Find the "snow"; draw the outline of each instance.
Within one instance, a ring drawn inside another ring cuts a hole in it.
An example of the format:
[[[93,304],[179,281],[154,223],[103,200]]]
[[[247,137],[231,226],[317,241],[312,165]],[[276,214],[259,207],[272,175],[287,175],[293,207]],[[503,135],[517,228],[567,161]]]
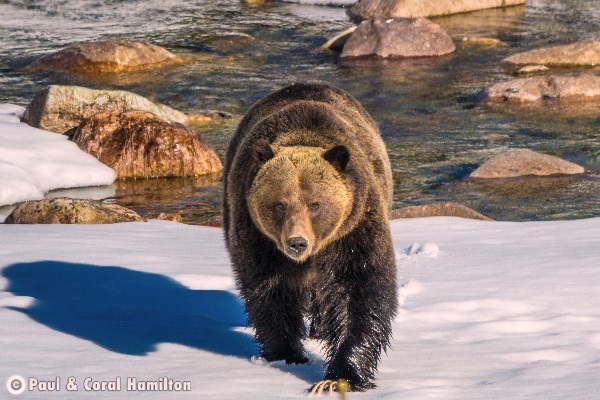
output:
[[[323,361],[317,341],[305,341],[311,363],[302,366],[268,362],[256,357],[256,347],[237,296],[221,229],[192,226],[163,221],[106,225],[0,225],[0,371],[0,398],[9,398],[3,382],[15,375],[47,382],[60,377],[61,393],[24,392],[18,399],[56,398],[251,399],[306,398],[305,390],[323,375]],[[393,326],[393,348],[381,359],[376,390],[347,396],[351,399],[600,399],[600,219],[547,222],[492,222],[438,217],[390,221],[397,256],[400,310]],[[126,377],[155,382],[162,378],[191,382],[191,392],[128,392]],[[84,380],[113,381],[119,376],[122,380],[120,392],[86,392]],[[75,396],[65,390],[70,376],[78,386]]]
[[[67,140],[66,136],[34,128],[19,121],[24,111],[24,107],[8,104],[0,104],[0,206],[13,204],[24,201],[42,199],[45,193],[53,189],[102,185],[110,185],[115,179],[114,171],[78,148],[76,144]]]

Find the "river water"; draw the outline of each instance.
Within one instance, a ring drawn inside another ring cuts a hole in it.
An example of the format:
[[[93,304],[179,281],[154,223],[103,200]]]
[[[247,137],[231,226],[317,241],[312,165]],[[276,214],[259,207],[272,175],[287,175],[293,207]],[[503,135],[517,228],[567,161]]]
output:
[[[491,108],[478,102],[478,95],[485,86],[512,78],[499,60],[513,53],[543,46],[568,43],[600,36],[600,8],[595,0],[530,0],[526,6],[483,11],[432,19],[448,32],[457,45],[457,52],[444,57],[386,61],[372,60],[341,62],[336,53],[318,48],[331,36],[351,26],[343,8],[278,2],[263,6],[249,6],[235,0],[205,0],[193,1],[167,0],[0,0],[0,102],[28,105],[35,93],[50,84],[73,84],[96,88],[129,90],[187,113],[211,108],[233,114],[234,118],[212,126],[192,126],[223,156],[237,122],[254,101],[291,82],[305,81],[326,82],[347,90],[359,100],[378,123],[390,154],[395,182],[394,208],[454,200],[497,220],[523,221],[586,218],[600,215],[600,104],[564,108],[557,104],[525,108]],[[154,43],[192,60],[184,65],[152,72],[93,77],[62,73],[30,73],[21,69],[36,58],[76,42],[117,37]],[[195,178],[118,181],[112,187],[95,190],[62,191],[48,194],[106,198],[141,212],[169,212],[181,214],[186,223],[199,223],[220,217],[221,176]],[[525,148],[570,160],[587,168],[584,176],[475,182],[465,178],[472,170],[497,153],[513,148]],[[504,45],[492,46],[471,44],[462,38],[498,38]]]

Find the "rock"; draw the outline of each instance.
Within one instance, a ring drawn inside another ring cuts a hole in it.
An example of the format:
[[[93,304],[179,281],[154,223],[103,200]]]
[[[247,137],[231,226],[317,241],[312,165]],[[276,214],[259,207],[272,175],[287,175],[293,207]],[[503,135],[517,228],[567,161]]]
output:
[[[503,102],[522,103],[539,101],[544,100],[553,100],[562,102],[600,99],[600,76],[595,73],[583,73],[581,74],[568,74],[530,77],[517,79],[496,84],[484,90],[484,100],[491,102]]]
[[[246,4],[252,6],[258,6],[263,5],[270,4],[270,1],[268,0],[241,0],[242,5],[243,4]]]
[[[4,221],[5,224],[104,224],[124,222],[139,222],[143,221],[141,217],[133,211],[124,207],[114,204],[104,203],[100,201],[64,198],[55,198],[36,201],[30,201],[17,206],[9,216]]]
[[[221,228],[223,227],[223,221],[220,219],[215,219],[217,220],[212,220],[201,223],[202,226],[216,227]]]
[[[233,115],[225,112],[212,110],[205,110],[187,114],[189,124],[206,124],[220,122],[227,119],[232,119]]]
[[[119,39],[112,39],[103,41],[79,43],[43,57],[30,64],[28,68],[33,70],[56,71],[65,71],[83,73],[96,73],[137,71],[161,67],[168,64],[179,63],[182,59],[165,49],[156,45]]]
[[[600,40],[590,40],[571,44],[538,49],[516,54],[506,58],[503,61],[510,64],[521,65],[569,66],[592,66],[600,64]]]
[[[161,212],[160,214],[151,213],[144,215],[143,219],[146,220],[152,219],[169,221],[173,222],[182,223],[183,221],[182,216],[178,214]]]
[[[326,43],[321,46],[324,49],[328,49],[334,51],[339,51],[341,52],[346,42],[351,35],[356,29],[356,26],[354,26],[349,28],[329,39]]]
[[[189,121],[185,114],[164,105],[156,104],[141,96],[127,91],[117,91],[97,90],[76,86],[69,86],[51,85],[39,92],[27,107],[23,121],[32,126],[58,133],[64,133],[71,129],[76,127],[86,118],[98,113],[116,110],[124,111],[133,110],[142,110],[150,112],[166,120],[185,124]]]
[[[545,66],[541,65],[530,65],[519,69],[516,73],[519,75],[523,75],[536,73],[541,72],[545,72],[549,70],[549,68]]]
[[[483,47],[506,47],[507,45],[506,43],[496,38],[482,37],[464,37],[462,40],[463,45],[469,45]]]
[[[240,46],[246,44],[255,40],[255,38],[249,35],[245,34],[225,34],[225,35],[213,37],[207,40],[205,43],[207,45],[218,48]]]
[[[393,18],[400,17],[409,18],[438,16],[486,9],[525,4],[527,0],[359,0],[349,9],[348,13],[351,19],[356,22],[372,18]]]
[[[533,151],[525,149],[517,149],[504,152],[497,155],[486,162],[470,174],[470,178],[484,179],[497,178],[509,178],[532,175],[539,176],[580,174],[585,172],[584,168],[578,165],[562,159],[553,156],[537,153]]]
[[[374,56],[385,58],[390,57],[412,57],[439,56],[453,52],[455,47],[451,39],[437,24],[422,18],[412,19],[397,18],[388,20],[380,19],[372,19],[361,22],[346,42],[340,57],[344,58]]]
[[[76,130],[73,140],[81,149],[98,158],[101,162],[114,169],[118,178],[146,178],[195,176],[221,171],[222,167],[220,160],[209,144],[182,124],[168,122],[151,113],[142,111],[112,111],[94,115],[84,120]]]
[[[443,216],[449,216],[481,220],[491,221],[493,220],[467,207],[455,202],[448,202],[444,203],[438,203],[419,206],[413,206],[391,210],[389,219],[412,218]]]

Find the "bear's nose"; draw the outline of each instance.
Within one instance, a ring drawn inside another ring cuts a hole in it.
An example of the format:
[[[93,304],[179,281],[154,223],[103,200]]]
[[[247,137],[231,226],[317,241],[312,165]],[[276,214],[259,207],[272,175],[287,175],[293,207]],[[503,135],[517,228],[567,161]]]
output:
[[[293,237],[288,239],[286,243],[287,243],[288,248],[293,252],[297,254],[301,254],[302,253],[307,249],[308,245],[308,243],[306,239],[302,237]]]

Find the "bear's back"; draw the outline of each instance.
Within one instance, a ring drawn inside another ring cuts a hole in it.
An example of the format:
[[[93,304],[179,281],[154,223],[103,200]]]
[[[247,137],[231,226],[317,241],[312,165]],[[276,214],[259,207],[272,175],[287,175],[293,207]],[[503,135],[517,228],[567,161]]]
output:
[[[376,185],[380,186],[386,207],[391,207],[393,185],[389,160],[386,149],[377,127],[362,105],[345,91],[325,84],[304,84],[300,83],[288,86],[264,98],[253,105],[243,119],[229,145],[224,171],[226,185],[234,162],[240,164],[240,168],[252,169],[250,151],[253,143],[262,138],[273,144],[283,146],[303,145],[316,146],[327,148],[341,144],[345,145],[350,151],[351,156],[357,159],[359,163],[372,165]]]

